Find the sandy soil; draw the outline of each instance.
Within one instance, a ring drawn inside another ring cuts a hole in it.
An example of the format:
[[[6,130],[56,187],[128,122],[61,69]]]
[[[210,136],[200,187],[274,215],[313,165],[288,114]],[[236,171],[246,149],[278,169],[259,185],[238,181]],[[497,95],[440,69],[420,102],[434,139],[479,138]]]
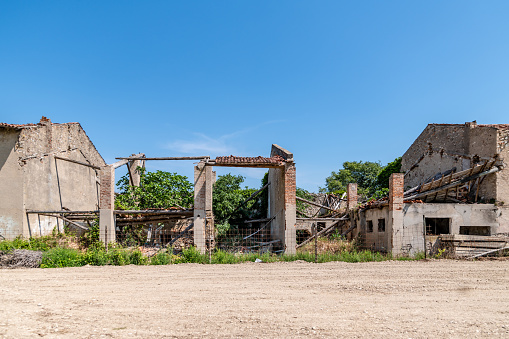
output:
[[[456,338],[497,337],[509,338],[509,261],[493,261],[473,262],[441,260],[424,262],[392,262],[352,264],[344,263],[311,264],[302,262],[269,264],[209,265],[188,264],[165,266],[88,267],[59,269],[32,269],[0,270],[0,336],[8,338],[35,337],[214,337],[341,337],[368,338],[374,337],[413,338],[448,337]]]

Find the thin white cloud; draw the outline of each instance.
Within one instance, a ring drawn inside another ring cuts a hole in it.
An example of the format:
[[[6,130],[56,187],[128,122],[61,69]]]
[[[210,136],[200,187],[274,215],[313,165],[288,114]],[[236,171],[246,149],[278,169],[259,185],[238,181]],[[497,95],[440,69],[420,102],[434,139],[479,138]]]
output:
[[[173,151],[185,154],[207,155],[214,154],[225,154],[234,152],[234,148],[228,145],[224,137],[216,139],[211,138],[203,134],[194,133],[195,137],[191,140],[177,140],[168,144],[167,148]]]
[[[178,140],[168,143],[165,148],[172,150],[172,151],[184,154],[203,155],[228,155],[237,153],[234,140],[238,137],[246,134],[267,125],[284,122],[280,120],[275,120],[273,121],[268,121],[252,127],[243,129],[215,138],[210,137],[202,133],[193,133],[194,138],[190,140]]]

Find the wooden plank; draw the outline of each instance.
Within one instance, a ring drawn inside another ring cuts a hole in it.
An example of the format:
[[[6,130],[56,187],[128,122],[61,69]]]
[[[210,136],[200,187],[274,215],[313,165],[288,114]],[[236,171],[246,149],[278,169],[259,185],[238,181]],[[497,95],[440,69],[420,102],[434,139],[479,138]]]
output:
[[[297,221],[314,221],[318,222],[325,221],[336,221],[345,220],[349,220],[349,218],[348,217],[336,218],[321,218],[317,217],[319,218],[296,218]]]
[[[100,212],[98,210],[92,211],[69,211],[65,210],[55,211],[47,210],[49,211],[41,210],[26,210],[26,213],[31,214],[77,214],[96,214]]]
[[[121,160],[201,160],[210,159],[210,156],[199,156],[179,157],[144,157],[135,156],[131,157],[118,157],[114,159]]]
[[[271,219],[269,218],[265,218],[263,219],[259,219],[247,220],[243,222],[247,224],[250,223],[255,223],[266,222]]]
[[[71,159],[58,156],[54,156],[54,158],[60,160],[69,162],[92,168],[98,170],[102,169],[100,168],[102,167],[96,166],[91,164],[76,160]]]
[[[478,258],[479,257],[489,254],[502,251],[505,250],[509,250],[509,245],[508,247],[500,248],[501,249],[492,250],[479,254],[477,254],[469,258],[470,259]]]
[[[186,210],[171,210],[161,211],[139,210],[114,210],[114,213],[118,215],[119,214],[129,214],[150,215],[177,215],[188,216],[192,216],[194,212],[191,208]]]
[[[489,236],[472,235],[454,234],[443,234],[445,235],[440,235],[441,240],[444,241],[476,241],[480,242],[484,241],[489,242],[509,242],[509,237]]]

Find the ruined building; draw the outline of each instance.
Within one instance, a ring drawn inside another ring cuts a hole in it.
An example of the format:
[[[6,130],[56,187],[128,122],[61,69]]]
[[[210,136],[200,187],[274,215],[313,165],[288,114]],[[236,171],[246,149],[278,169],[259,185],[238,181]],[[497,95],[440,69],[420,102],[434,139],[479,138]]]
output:
[[[72,210],[77,211],[90,211],[97,210],[99,201],[98,182],[98,169],[106,164],[78,122],[77,123],[55,124],[43,116],[39,123],[20,125],[0,123],[0,193],[0,239],[11,239],[21,235],[25,237],[49,234],[55,227],[61,230],[63,225],[61,220],[47,215],[30,213],[37,210],[50,211]]]
[[[457,254],[468,247],[469,253],[474,253],[476,247],[483,249],[483,243],[495,246],[505,246],[509,232],[509,172],[506,167],[509,156],[509,125],[479,125],[474,122],[468,122],[464,124],[429,124],[402,157],[402,173],[394,174],[390,180],[389,199],[363,204],[351,214],[351,223],[356,226],[354,234],[363,238],[367,247],[399,254],[413,254],[426,250],[431,251],[438,239],[443,242],[448,242],[457,248]],[[349,185],[349,200],[356,200],[355,185]]]

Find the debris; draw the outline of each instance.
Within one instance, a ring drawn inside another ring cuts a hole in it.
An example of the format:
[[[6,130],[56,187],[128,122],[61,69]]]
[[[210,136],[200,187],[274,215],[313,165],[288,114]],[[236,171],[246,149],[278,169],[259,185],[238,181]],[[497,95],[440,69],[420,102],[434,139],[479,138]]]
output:
[[[33,251],[21,249],[22,250],[15,250],[10,253],[0,252],[0,268],[39,268],[42,261],[42,251]]]

